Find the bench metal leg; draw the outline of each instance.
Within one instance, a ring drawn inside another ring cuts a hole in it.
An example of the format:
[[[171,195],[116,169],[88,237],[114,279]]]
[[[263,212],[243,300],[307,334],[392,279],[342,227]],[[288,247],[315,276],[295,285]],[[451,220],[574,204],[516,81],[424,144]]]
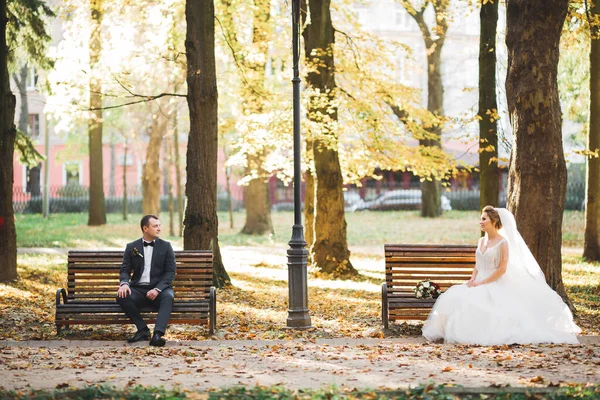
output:
[[[216,306],[216,291],[215,287],[211,287],[210,289],[209,304],[209,335],[213,335],[216,328],[217,313]]]
[[[386,330],[389,327],[388,306],[387,283],[383,283],[382,286],[382,322]]]

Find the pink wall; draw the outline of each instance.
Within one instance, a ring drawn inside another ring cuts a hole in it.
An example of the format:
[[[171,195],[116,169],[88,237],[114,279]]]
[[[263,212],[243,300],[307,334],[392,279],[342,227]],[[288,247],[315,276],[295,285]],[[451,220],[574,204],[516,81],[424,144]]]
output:
[[[78,164],[79,182],[82,186],[89,186],[89,156],[80,154],[75,148],[62,144],[51,144],[50,149],[50,170],[49,185],[52,192],[65,185],[66,181],[66,169],[68,164]],[[144,143],[136,146],[129,146],[128,151],[129,164],[125,168],[127,183],[129,193],[136,188],[141,186],[141,180],[143,164],[146,156],[146,148]],[[124,144],[115,144],[115,152],[116,164],[114,175],[115,196],[122,196],[123,180],[123,172],[124,168],[122,164],[124,153]],[[19,155],[15,154],[13,162],[14,172],[14,191],[20,194],[21,199],[26,188],[25,169],[19,160]],[[105,195],[110,195],[111,157],[111,147],[106,143],[103,147],[103,171]],[[224,191],[226,187],[226,177],[224,167],[225,157],[223,152],[219,152],[217,182],[220,190]],[[240,176],[233,176],[230,181],[230,185],[233,197],[240,201],[243,197],[243,188],[236,186]],[[40,154],[45,155],[44,144],[35,146]],[[179,154],[185,159],[187,148],[184,143]],[[41,182],[43,187],[45,162],[42,162]],[[172,181],[175,192],[176,179],[175,172],[172,170]],[[182,184],[185,185],[185,166],[182,166]],[[161,192],[163,187],[164,181],[161,181]]]

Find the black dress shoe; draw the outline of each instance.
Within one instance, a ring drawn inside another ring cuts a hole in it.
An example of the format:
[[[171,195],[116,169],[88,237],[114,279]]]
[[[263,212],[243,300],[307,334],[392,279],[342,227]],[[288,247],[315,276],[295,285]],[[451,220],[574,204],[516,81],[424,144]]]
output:
[[[148,340],[148,339],[150,336],[150,331],[148,330],[143,330],[141,331],[137,331],[135,335],[127,340],[130,343],[132,343],[144,340]]]
[[[149,343],[152,346],[160,347],[165,346],[166,342],[166,341],[160,334],[156,333],[154,333]]]

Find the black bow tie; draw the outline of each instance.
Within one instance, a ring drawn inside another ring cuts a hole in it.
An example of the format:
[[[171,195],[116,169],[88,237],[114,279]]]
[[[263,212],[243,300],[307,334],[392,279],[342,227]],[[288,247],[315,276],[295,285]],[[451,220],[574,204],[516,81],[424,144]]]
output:
[[[154,241],[150,242],[148,242],[144,241],[143,243],[144,247],[149,246],[154,247]]]

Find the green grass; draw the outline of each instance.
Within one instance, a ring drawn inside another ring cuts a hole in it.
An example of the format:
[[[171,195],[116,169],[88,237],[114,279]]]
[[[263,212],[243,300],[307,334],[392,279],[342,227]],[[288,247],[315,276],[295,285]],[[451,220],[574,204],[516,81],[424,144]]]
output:
[[[390,212],[359,212],[346,214],[348,243],[352,247],[360,247],[381,246],[386,243],[423,243],[474,244],[479,236],[478,218],[480,214],[476,211],[451,211],[436,219],[422,219],[416,211],[394,211]],[[36,214],[23,214],[17,216],[17,247],[82,248],[120,248],[140,235],[139,222],[141,215],[130,215],[128,221],[123,221],[122,216],[118,214],[108,214],[108,224],[98,227],[87,227],[87,214],[55,214],[46,219]],[[219,244],[230,246],[281,245],[290,241],[293,222],[293,212],[279,212],[271,214],[275,231],[273,235],[256,236],[244,235],[239,233],[245,221],[245,215],[242,211],[233,214],[234,228],[230,227],[229,214],[219,212]],[[584,217],[582,212],[574,211],[566,211],[563,220],[563,247],[582,247],[584,234]],[[182,238],[169,235],[169,219],[166,214],[161,221],[163,225],[163,237],[173,242],[176,247],[182,248]]]
[[[315,390],[292,390],[279,386],[264,387],[260,386],[246,387],[236,386],[206,393],[202,393],[179,390],[169,390],[162,388],[137,386],[125,389],[118,389],[106,386],[91,386],[79,389],[68,388],[52,390],[39,390],[27,392],[16,392],[0,390],[0,397],[4,399],[20,400],[31,399],[43,400],[50,399],[172,399],[197,399],[220,400],[228,399],[279,400],[308,399],[312,400],[359,399],[426,399],[432,400],[453,399],[523,399],[542,398],[551,400],[568,399],[597,399],[600,394],[600,386],[587,386],[580,385],[551,389],[543,388],[543,392],[530,388],[482,388],[481,393],[471,390],[458,387],[447,387],[431,384],[404,390],[386,390],[352,389],[333,387]]]

